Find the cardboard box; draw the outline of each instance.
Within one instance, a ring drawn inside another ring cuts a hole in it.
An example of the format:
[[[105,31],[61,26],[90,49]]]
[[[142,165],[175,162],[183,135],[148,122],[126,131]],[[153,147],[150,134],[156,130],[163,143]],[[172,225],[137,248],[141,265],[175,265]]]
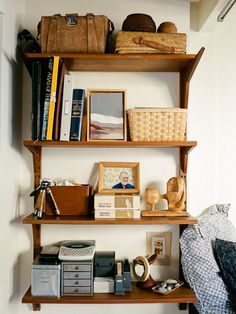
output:
[[[89,215],[89,198],[90,194],[89,189],[89,185],[82,185],[80,186],[50,186],[51,191],[54,198],[60,211],[60,215]],[[48,195],[47,194],[46,203],[46,215],[54,215],[54,209],[53,204]]]

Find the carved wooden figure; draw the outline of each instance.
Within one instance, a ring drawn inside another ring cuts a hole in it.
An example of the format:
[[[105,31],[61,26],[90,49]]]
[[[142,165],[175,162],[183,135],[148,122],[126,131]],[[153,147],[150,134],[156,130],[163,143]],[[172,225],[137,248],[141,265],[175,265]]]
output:
[[[162,194],[162,198],[166,199],[168,203],[168,210],[170,211],[177,212],[181,212],[185,210],[186,204],[186,191],[185,182],[183,178],[179,177],[173,177],[168,180],[167,185],[167,193],[163,195]]]
[[[142,210],[141,214],[143,215],[141,216],[156,216],[156,212],[155,207],[161,198],[161,196],[158,190],[154,188],[148,187],[147,189],[146,187],[144,194],[144,198],[145,202],[151,206],[151,210]]]

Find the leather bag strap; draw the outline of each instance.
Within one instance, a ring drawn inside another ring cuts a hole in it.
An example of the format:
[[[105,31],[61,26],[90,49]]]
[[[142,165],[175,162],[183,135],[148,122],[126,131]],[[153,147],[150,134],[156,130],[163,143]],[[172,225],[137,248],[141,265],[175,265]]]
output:
[[[94,21],[94,14],[90,13],[88,13],[86,14],[87,26],[87,47],[88,51],[86,52],[90,53],[90,51],[96,51],[99,53],[100,53],[98,44],[98,40],[96,32],[96,29]]]
[[[137,37],[136,36],[133,40],[134,43],[138,45],[150,47],[152,48],[166,52],[173,53],[175,52],[175,48],[174,47],[170,47],[160,44],[156,42],[150,41],[145,39],[141,36]]]

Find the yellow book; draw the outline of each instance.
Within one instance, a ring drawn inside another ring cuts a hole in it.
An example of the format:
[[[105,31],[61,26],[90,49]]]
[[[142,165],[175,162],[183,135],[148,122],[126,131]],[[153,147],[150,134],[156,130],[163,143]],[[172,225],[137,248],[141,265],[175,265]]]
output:
[[[50,96],[50,101],[48,115],[48,122],[47,131],[46,140],[52,140],[53,128],[54,116],[56,100],[57,82],[59,69],[59,65],[60,57],[58,56],[54,56],[53,59],[53,65],[52,80]]]

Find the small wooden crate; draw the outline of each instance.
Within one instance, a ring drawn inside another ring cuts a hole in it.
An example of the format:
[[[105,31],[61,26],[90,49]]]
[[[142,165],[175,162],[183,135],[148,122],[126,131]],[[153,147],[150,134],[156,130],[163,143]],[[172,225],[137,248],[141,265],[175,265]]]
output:
[[[128,110],[128,116],[130,136],[132,141],[184,141],[186,138],[187,112],[187,109],[171,108],[135,108]]]

